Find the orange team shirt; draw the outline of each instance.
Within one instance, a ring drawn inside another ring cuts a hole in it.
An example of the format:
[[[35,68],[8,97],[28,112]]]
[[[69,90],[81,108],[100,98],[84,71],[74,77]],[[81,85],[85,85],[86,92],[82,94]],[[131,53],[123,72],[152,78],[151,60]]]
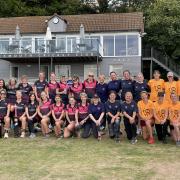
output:
[[[157,99],[158,92],[162,92],[164,89],[164,80],[162,79],[157,80],[153,79],[152,79],[150,80],[149,80],[148,84],[149,86],[151,91],[150,96],[150,100],[155,102],[156,100],[157,102],[158,97]]]
[[[180,103],[179,100],[177,104],[171,104],[169,108],[169,116],[170,122],[174,122],[178,120],[177,119],[179,118],[180,104]]]
[[[177,82],[175,81],[171,82],[165,82],[164,86],[165,88],[165,100],[169,102],[170,103],[171,102],[171,98],[170,97],[171,93],[173,93],[177,94],[178,92]]]
[[[155,123],[158,124],[159,124],[164,120],[165,116],[165,112],[169,110],[168,109],[169,106],[167,101],[165,101],[161,104],[157,103],[159,102],[154,102],[154,111],[158,119],[155,119]]]
[[[138,102],[138,107],[140,116],[144,119],[142,120],[149,119],[153,116],[153,106],[154,106],[152,101],[150,100],[149,99],[147,104],[145,104],[142,100]]]
[[[178,92],[178,96],[180,96],[180,80],[177,81]]]

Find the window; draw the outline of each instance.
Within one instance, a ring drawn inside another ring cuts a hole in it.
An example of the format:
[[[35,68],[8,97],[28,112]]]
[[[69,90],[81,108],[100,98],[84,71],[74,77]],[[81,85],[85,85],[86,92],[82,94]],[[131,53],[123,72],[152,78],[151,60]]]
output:
[[[49,79],[49,66],[47,65],[41,65],[40,67],[40,71],[44,72],[46,80],[48,81]]]
[[[86,50],[91,51],[99,51],[100,37],[98,36],[93,36],[89,37],[84,37],[86,38],[85,41],[86,46]]]
[[[76,42],[76,38],[74,37],[70,37],[72,38],[67,38],[67,52],[76,52],[77,48]]]
[[[138,55],[139,53],[138,52],[139,48],[138,43],[138,36],[136,35],[128,35],[127,38],[127,47],[128,55]]]
[[[35,51],[36,53],[40,53],[45,52],[45,43],[44,38],[35,38]]]
[[[66,52],[66,39],[64,38],[58,38],[57,41],[56,52]]]
[[[95,76],[96,79],[97,77],[97,64],[85,64],[84,67],[84,79],[87,79],[88,75],[89,72],[93,72]]]
[[[63,75],[67,77],[70,77],[71,75],[71,65],[55,65],[55,72],[58,80],[62,75]]]
[[[126,35],[121,35],[119,36],[115,36],[115,56],[126,56]]]
[[[11,76],[17,79],[18,79],[19,75],[19,71],[18,67],[11,67]]]
[[[112,64],[110,65],[109,66],[109,75],[110,73],[111,72],[113,71],[117,73],[118,77],[121,77],[123,73],[123,65],[121,64]]]
[[[9,39],[8,38],[6,39],[1,39],[0,42],[0,52],[1,54],[6,53],[7,53],[9,46]]]
[[[114,56],[114,36],[104,36],[103,38],[103,42],[104,56]]]
[[[32,51],[32,38],[23,38],[21,41],[21,47],[22,53],[31,53]]]

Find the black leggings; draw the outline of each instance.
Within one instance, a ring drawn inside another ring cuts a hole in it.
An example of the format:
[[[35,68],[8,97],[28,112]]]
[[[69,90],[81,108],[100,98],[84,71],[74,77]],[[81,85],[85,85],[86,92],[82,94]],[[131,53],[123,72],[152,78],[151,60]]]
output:
[[[157,136],[159,141],[165,140],[167,132],[167,125],[168,125],[166,121],[164,124],[155,124],[156,132],[157,132]]]
[[[131,124],[128,118],[124,117],[124,123],[125,129],[127,136],[128,140],[131,140],[137,136],[136,132],[137,128],[136,127],[136,123]]]
[[[29,132],[31,133],[35,133],[34,124],[35,123],[38,121],[34,118],[32,119],[28,119],[28,124]]]
[[[115,120],[115,122],[113,123],[111,123],[111,117],[107,116],[108,127],[109,133],[110,138],[115,138],[113,137],[118,138],[119,138],[120,132],[120,120]]]

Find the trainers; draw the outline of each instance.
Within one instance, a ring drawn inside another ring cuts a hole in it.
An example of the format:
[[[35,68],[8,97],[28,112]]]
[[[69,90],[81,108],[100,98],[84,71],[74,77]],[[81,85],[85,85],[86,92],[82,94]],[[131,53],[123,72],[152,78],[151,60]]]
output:
[[[51,136],[49,134],[45,134],[44,137],[44,139],[47,139]]]
[[[149,144],[154,144],[155,143],[154,138],[149,138],[148,143]]]
[[[31,133],[29,137],[30,138],[35,138],[37,136],[33,133]]]
[[[25,138],[25,132],[22,132],[20,137],[23,138]]]
[[[176,146],[180,146],[180,141],[176,141]]]
[[[165,139],[163,139],[162,142],[163,144],[167,144],[167,140]]]
[[[120,138],[116,138],[115,141],[116,143],[120,143]]]
[[[7,139],[9,137],[7,132],[6,134],[5,132],[4,137],[5,138]]]
[[[134,138],[131,140],[131,144],[136,144],[137,143],[137,139],[135,138]]]

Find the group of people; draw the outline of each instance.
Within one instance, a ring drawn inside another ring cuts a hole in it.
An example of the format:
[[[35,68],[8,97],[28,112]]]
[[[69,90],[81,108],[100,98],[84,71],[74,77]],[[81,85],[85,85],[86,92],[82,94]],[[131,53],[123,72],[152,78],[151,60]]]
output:
[[[104,129],[108,129],[109,137],[113,139],[117,142],[120,142],[121,129],[120,122],[124,122],[124,128],[128,139],[134,145],[137,141],[137,136],[141,130],[144,141],[145,139],[150,144],[155,144],[154,135],[155,130],[157,134],[158,140],[167,143],[166,136],[170,135],[175,142],[177,146],[180,146],[180,79],[176,82],[172,72],[168,72],[167,76],[168,80],[167,82],[160,78],[160,72],[157,70],[154,71],[153,78],[147,82],[145,81],[142,73],[138,74],[135,79],[132,79],[129,70],[124,70],[122,79],[118,79],[116,72],[110,72],[110,81],[106,84],[106,79],[104,75],[99,75],[98,80],[96,80],[93,73],[89,73],[87,79],[81,82],[78,76],[71,77],[73,78],[67,81],[65,76],[61,77],[60,81],[57,81],[55,73],[51,73],[49,82],[45,81],[45,76],[43,72],[39,72],[39,79],[32,85],[28,84],[28,79],[25,75],[21,77],[21,82],[18,84],[15,78],[11,78],[6,86],[3,79],[0,79],[0,137],[9,138],[9,132],[11,128],[14,130],[14,137],[19,137],[24,138],[29,131],[29,137],[32,138],[36,137],[36,130],[35,125],[41,129],[44,138],[48,138],[51,132],[54,132],[57,138],[67,138],[73,136],[87,138],[92,134],[99,140],[101,140]]]

